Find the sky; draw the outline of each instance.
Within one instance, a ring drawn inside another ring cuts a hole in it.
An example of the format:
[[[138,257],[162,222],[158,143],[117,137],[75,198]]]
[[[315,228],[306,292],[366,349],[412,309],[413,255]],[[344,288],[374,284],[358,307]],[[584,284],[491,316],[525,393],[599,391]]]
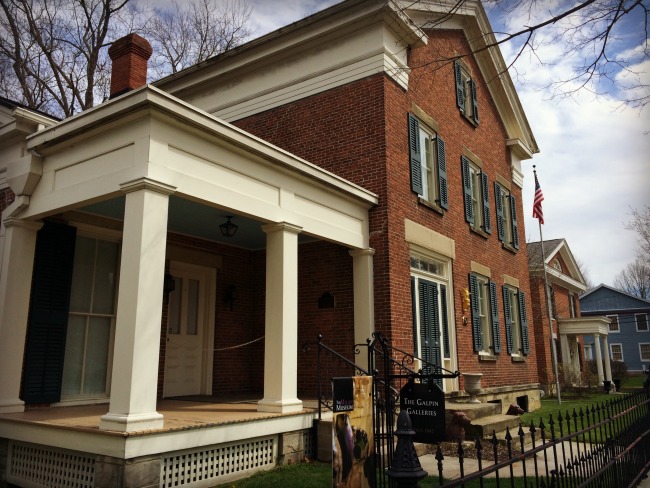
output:
[[[544,197],[543,207],[544,223],[541,227],[544,240],[565,238],[575,258],[583,264],[588,280],[595,285],[602,283],[613,286],[616,275],[635,259],[636,234],[624,228],[631,221],[631,210],[650,206],[650,106],[643,109],[621,106],[622,89],[633,82],[632,77],[618,70],[610,72],[611,81],[589,86],[570,97],[558,96],[550,82],[570,77],[575,60],[563,52],[566,42],[557,42],[556,37],[566,25],[557,23],[537,33],[535,54],[519,57],[510,72],[540,150],[533,159],[522,162],[524,177],[523,202],[527,241],[540,241],[539,221],[532,217],[534,187],[533,168],[535,164]],[[332,0],[251,0],[253,8],[251,18],[258,36],[291,23],[337,2]],[[610,41],[610,56],[629,61],[641,75],[646,84],[650,84],[650,60],[642,55],[647,42],[642,26],[645,17],[638,11],[626,19]],[[488,9],[488,16],[495,32],[514,32],[548,14],[548,10],[561,2],[556,1],[542,2],[544,9],[537,18],[535,12],[519,12],[507,14],[496,9]],[[520,40],[503,44],[501,50],[508,65],[517,53]],[[603,93],[595,97],[593,90]]]

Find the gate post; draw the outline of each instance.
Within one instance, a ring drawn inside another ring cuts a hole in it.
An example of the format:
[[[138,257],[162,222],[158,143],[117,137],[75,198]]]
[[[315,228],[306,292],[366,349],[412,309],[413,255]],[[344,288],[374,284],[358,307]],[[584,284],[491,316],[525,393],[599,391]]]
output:
[[[387,476],[393,481],[392,485],[396,488],[417,488],[419,481],[428,475],[427,471],[423,470],[419,461],[412,438],[415,434],[408,413],[402,409],[398,417],[395,434],[398,438],[397,443],[390,468],[386,472]]]

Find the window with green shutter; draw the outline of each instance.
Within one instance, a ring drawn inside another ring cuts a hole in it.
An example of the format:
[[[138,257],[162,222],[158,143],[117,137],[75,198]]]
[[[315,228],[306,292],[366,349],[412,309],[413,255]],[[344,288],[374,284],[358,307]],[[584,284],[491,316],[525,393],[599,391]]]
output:
[[[498,307],[498,301],[495,283],[490,282],[488,278],[470,272],[469,279],[472,331],[474,351],[483,354],[501,353],[501,339],[499,326]]]
[[[516,200],[509,190],[495,182],[494,184],[496,217],[497,227],[497,234],[499,239],[504,245],[512,250],[517,250],[519,246],[517,221],[516,214]]]
[[[503,289],[504,313],[508,353],[513,356],[527,355],[530,351],[530,347],[528,325],[525,301],[525,294],[510,286],[504,284]]]
[[[427,127],[411,114],[408,114],[409,146],[409,154],[412,191],[416,193],[424,200],[444,210],[449,208],[448,197],[446,159],[446,148],[444,140],[434,131]]]
[[[489,186],[489,180],[487,174],[485,173],[469,159],[463,155],[461,158],[461,169],[462,173],[465,219],[470,225],[472,229],[491,234],[491,224]]]
[[[469,70],[461,61],[457,60],[454,64],[454,76],[456,92],[456,101],[461,114],[477,126],[479,123],[479,115],[477,89],[475,81],[473,80]]]

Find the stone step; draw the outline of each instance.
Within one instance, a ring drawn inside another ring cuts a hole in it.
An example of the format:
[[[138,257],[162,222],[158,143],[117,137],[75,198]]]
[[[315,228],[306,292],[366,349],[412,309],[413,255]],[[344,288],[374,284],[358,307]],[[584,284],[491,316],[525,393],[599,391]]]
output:
[[[501,413],[501,403],[475,403],[477,404],[461,402],[446,402],[445,406],[446,416],[448,421],[455,412],[463,412],[471,420],[473,420]]]
[[[465,426],[465,432],[466,438],[487,437],[492,436],[493,432],[505,432],[506,428],[510,428],[511,432],[511,435],[516,434],[520,421],[520,417],[515,415],[495,414],[473,419],[470,425]]]

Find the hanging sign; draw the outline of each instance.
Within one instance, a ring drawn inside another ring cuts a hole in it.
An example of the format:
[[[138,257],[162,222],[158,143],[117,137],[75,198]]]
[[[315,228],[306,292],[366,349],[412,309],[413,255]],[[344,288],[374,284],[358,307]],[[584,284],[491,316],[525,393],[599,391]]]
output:
[[[435,382],[431,381],[428,383],[419,383],[409,382],[400,390],[400,402],[401,410],[405,411],[409,414],[413,429],[416,433],[413,439],[415,442],[428,443],[436,443],[445,440],[445,400],[444,393]]]

